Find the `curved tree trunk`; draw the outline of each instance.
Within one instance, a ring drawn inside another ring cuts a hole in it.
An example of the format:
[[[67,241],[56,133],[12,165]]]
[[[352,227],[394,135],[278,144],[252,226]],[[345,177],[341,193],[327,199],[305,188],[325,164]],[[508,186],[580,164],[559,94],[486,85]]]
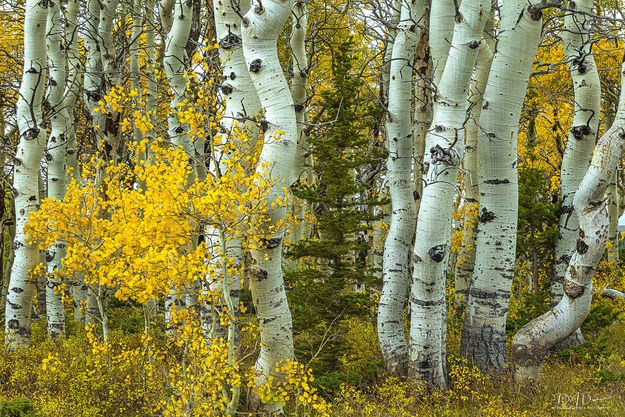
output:
[[[576,191],[587,169],[598,132],[600,108],[601,89],[599,76],[592,51],[590,20],[584,14],[568,13],[565,17],[565,27],[562,34],[564,49],[569,64],[574,90],[574,120],[567,139],[566,148],[562,159],[561,176],[562,205],[560,211],[559,234],[555,247],[554,273],[551,288],[553,307],[561,300],[563,293],[563,283],[568,266],[575,249],[579,226],[578,214],[575,210],[573,203]],[[578,330],[558,347],[563,348],[583,343],[582,332]],[[582,0],[575,3],[574,7],[583,12],[592,12],[593,0]]]
[[[8,351],[30,344],[32,300],[35,286],[30,272],[39,262],[39,250],[35,245],[27,242],[24,228],[30,212],[37,210],[39,203],[39,190],[38,179],[41,160],[47,137],[46,131],[42,125],[42,100],[45,88],[47,62],[45,49],[46,41],[47,2],[41,2],[37,0],[28,0],[25,5],[24,30],[24,65],[16,111],[16,117],[20,135],[14,166],[14,178],[13,182],[16,217],[16,232],[13,244],[15,256],[11,271],[5,311],[5,343]]]
[[[533,320],[515,334],[512,345],[512,355],[515,366],[515,377],[522,380],[535,378],[538,374],[544,357],[555,344],[563,340],[578,329],[589,313],[592,296],[592,277],[598,263],[603,256],[608,237],[609,219],[605,193],[619,162],[625,151],[625,91],[622,87],[618,111],[613,125],[600,139],[595,149],[591,164],[575,195],[573,203],[578,214],[580,227],[575,251],[572,257],[563,282],[564,293],[561,301],[548,312]],[[625,63],[621,69],[621,83],[625,86]]]
[[[267,196],[267,201],[275,201],[284,198],[283,188],[290,184],[297,148],[297,123],[293,100],[277,54],[277,39],[291,13],[292,1],[268,0],[260,2],[256,0],[244,18],[242,24],[243,50],[249,73],[263,108],[266,122],[265,141],[260,156],[258,170],[264,171],[263,164],[270,164],[270,178],[276,182]],[[256,362],[257,383],[262,384],[268,381],[269,376],[275,374],[276,363],[293,359],[294,352],[291,315],[286,296],[282,266],[282,253],[284,230],[278,229],[270,233],[271,237],[263,241],[256,250],[251,250],[250,286],[260,328],[261,350]],[[268,206],[268,231],[285,217],[286,210],[285,204]],[[279,413],[283,409],[278,402],[265,405],[269,412]]]
[[[389,230],[385,242],[383,260],[383,284],[378,313],[378,336],[387,371],[405,376],[407,370],[407,358],[408,350],[402,318],[410,275],[410,253],[413,244],[416,215],[416,208],[413,194],[412,169],[413,147],[413,131],[410,102],[413,89],[413,64],[418,37],[423,21],[424,2],[417,0],[402,2],[400,19],[394,41],[390,72],[387,119],[386,124],[388,149],[387,172],[386,176],[391,200],[391,217]]]
[[[484,371],[494,373],[504,370],[505,354],[505,328],[512,282],[514,276],[518,210],[517,139],[520,116],[533,61],[540,39],[542,24],[541,12],[523,0],[506,0],[501,9],[500,31],[497,46],[484,96],[479,125],[478,148],[478,182],[480,197],[478,221],[477,248],[474,275],[468,297],[462,334],[462,354]]]
[[[410,352],[409,356],[410,376],[433,386],[446,387],[446,320],[445,285],[451,234],[451,218],[453,207],[456,179],[464,150],[464,125],[467,118],[469,85],[490,7],[490,0],[464,0],[461,4],[454,29],[453,40],[445,67],[438,86],[438,93],[434,100],[433,120],[426,141],[430,155],[430,159],[417,224],[413,259],[414,267],[411,296]]]
[[[463,312],[466,301],[466,294],[470,287],[475,263],[477,223],[477,207],[479,200],[477,165],[477,154],[479,126],[478,126],[482,105],[482,100],[488,79],[493,57],[494,43],[493,22],[494,14],[491,10],[484,32],[484,41],[481,45],[478,53],[474,75],[469,92],[469,116],[466,123],[465,150],[463,165],[463,177],[466,209],[463,221],[464,228],[463,233],[463,243],[456,263],[454,277],[456,298],[458,305],[458,313]]]

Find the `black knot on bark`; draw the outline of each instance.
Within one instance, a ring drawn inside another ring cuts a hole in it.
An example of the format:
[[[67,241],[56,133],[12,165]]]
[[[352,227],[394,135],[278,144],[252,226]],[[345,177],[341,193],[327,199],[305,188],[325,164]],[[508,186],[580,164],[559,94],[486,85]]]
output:
[[[574,138],[578,140],[582,140],[583,138],[591,133],[591,128],[587,125],[580,125],[578,126],[574,126],[571,130],[571,132]]]
[[[259,124],[260,124],[260,127],[261,133],[265,133],[268,129],[269,125],[268,121],[266,119],[262,119]]]
[[[24,134],[24,139],[28,141],[29,140],[33,140],[37,138],[39,134],[40,130],[37,128],[29,128]]]
[[[234,90],[232,86],[230,84],[226,83],[225,83],[221,85],[221,89],[222,93],[226,95],[230,95],[233,91]]]
[[[20,325],[18,320],[16,319],[10,319],[7,323],[7,325],[8,329],[13,330],[20,328]]]
[[[242,43],[241,38],[237,35],[233,33],[228,33],[225,37],[220,40],[219,45],[222,49],[228,50],[237,46],[240,46]]]
[[[184,132],[184,130],[182,126],[178,126],[175,130],[175,133],[180,134]]]
[[[282,241],[282,237],[273,237],[275,238],[267,239],[262,239],[261,242],[262,246],[267,249],[274,249],[278,247]]]
[[[577,252],[581,254],[585,254],[587,251],[589,247],[584,241],[584,240],[580,238],[580,239],[577,240],[576,248]]]
[[[493,221],[496,217],[494,213],[490,211],[486,208],[482,208],[482,210],[478,217],[478,221],[481,223],[487,223]]]
[[[255,13],[259,15],[262,15],[264,12],[265,11],[263,6],[259,2],[254,9]]]
[[[260,59],[256,59],[251,62],[249,67],[249,71],[253,73],[257,73],[260,71],[262,63],[262,60]]]
[[[438,262],[436,263],[441,262],[444,258],[446,250],[446,245],[438,245],[429,249],[428,254],[433,261]]]
[[[296,112],[300,112],[304,110],[304,105],[299,103],[294,105],[294,108]]]
[[[470,49],[475,49],[479,47],[480,46],[480,42],[476,40],[475,40],[471,42],[470,41],[469,45],[468,45]]]
[[[439,145],[436,145],[430,149],[431,161],[435,163],[440,163],[448,165],[452,165],[454,162],[454,157],[449,149],[444,148]]]
[[[567,295],[568,296],[574,299],[579,297],[583,295],[585,291],[585,286],[581,285],[569,280],[565,280],[564,283],[564,291]]]

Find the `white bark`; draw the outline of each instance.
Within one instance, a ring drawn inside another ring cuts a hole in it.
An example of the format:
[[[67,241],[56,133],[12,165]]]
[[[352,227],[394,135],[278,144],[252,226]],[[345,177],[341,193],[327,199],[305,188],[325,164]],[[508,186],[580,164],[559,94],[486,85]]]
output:
[[[60,200],[64,197],[66,185],[65,161],[67,146],[66,142],[69,126],[72,122],[64,100],[67,83],[67,54],[62,50],[63,28],[61,21],[62,10],[60,0],[51,0],[48,4],[48,13],[46,42],[49,68],[48,93],[48,101],[50,108],[51,130],[48,142],[46,156],[48,169],[47,184],[48,196]],[[50,337],[55,338],[65,333],[65,318],[61,292],[58,287],[61,281],[53,274],[62,267],[62,260],[66,251],[66,244],[62,240],[55,243],[48,251],[46,256],[48,275],[46,286],[46,306],[47,330]]]
[[[388,97],[390,78],[391,65],[395,39],[398,24],[400,19],[402,0],[393,0],[392,3],[391,18],[390,25],[387,30],[384,54],[382,59],[381,82],[381,97],[383,102],[382,104],[386,107],[388,103]]]
[[[16,232],[13,244],[15,252],[14,262],[12,266],[5,310],[5,343],[9,351],[29,344],[31,332],[31,316],[34,285],[30,272],[39,262],[39,251],[37,246],[27,243],[24,228],[30,212],[37,210],[39,203],[39,189],[38,180],[40,163],[48,134],[42,125],[42,100],[45,88],[46,72],[46,59],[45,40],[48,3],[35,0],[28,0],[25,5],[24,26],[24,65],[16,111],[16,117],[20,135],[14,166],[14,178],[13,182],[16,217]]]
[[[293,101],[288,84],[281,68],[277,53],[277,39],[291,12],[291,1],[275,0],[265,0],[261,3],[255,0],[250,10],[244,17],[242,30],[243,50],[249,72],[265,113],[266,124],[265,141],[260,157],[258,169],[262,171],[262,163],[271,163],[270,178],[278,181],[267,197],[268,203],[284,196],[282,188],[291,184],[291,175],[296,154],[297,136],[297,124]],[[270,375],[275,373],[275,367],[278,362],[292,359],[294,354],[291,315],[286,296],[282,268],[282,243],[284,231],[278,230],[255,250],[250,251],[253,259],[250,271],[250,286],[260,328],[261,348],[256,364],[257,382],[263,384]],[[275,224],[283,218],[286,210],[284,206],[269,208],[270,223]],[[281,408],[280,404],[273,403],[266,405],[271,412],[279,412]],[[278,130],[284,132],[281,136],[277,134]],[[274,138],[280,136],[279,141]]]
[[[456,14],[456,1],[452,0],[435,0],[431,2],[429,34],[430,46],[433,68],[433,83],[435,87],[438,87],[441,78],[445,67],[454,34],[454,29]]]
[[[65,183],[69,184],[72,179],[79,181],[80,175],[77,156],[76,131],[74,109],[79,95],[82,71],[80,59],[78,31],[77,25],[80,2],[79,0],[68,0],[67,7],[65,13],[65,38],[67,58],[67,74],[66,87],[64,95],[64,106],[68,113],[69,122],[67,127],[66,136],[66,148],[65,163],[66,167],[65,176]],[[82,277],[78,277],[71,284],[71,288],[74,307],[74,316],[77,321],[84,322],[85,316],[82,306],[86,298],[86,292],[87,288]]]
[[[467,118],[469,85],[490,7],[490,0],[464,0],[460,7],[454,30],[452,45],[438,87],[438,93],[435,98],[433,120],[426,141],[431,156],[418,217],[413,258],[414,265],[411,298],[411,315],[409,365],[411,377],[435,386],[446,387],[446,356],[445,283],[451,234],[451,219],[455,190],[455,182],[463,155],[464,124]]]
[[[219,50],[219,55],[222,62],[222,71],[221,94],[224,101],[224,113],[220,125],[220,131],[217,136],[217,141],[222,144],[234,141],[241,152],[245,153],[254,146],[256,137],[259,133],[255,123],[250,120],[260,112],[261,106],[259,99],[248,71],[242,47],[241,30],[241,18],[234,7],[238,6],[240,12],[245,14],[249,10],[250,4],[248,0],[241,0],[237,6],[228,1],[214,1],[213,6],[215,21],[215,28]],[[232,274],[223,289],[228,289],[228,293],[223,296],[231,299],[233,308],[230,313],[234,318],[238,313],[238,308],[240,296],[240,276]],[[240,264],[243,260],[241,237],[227,237],[225,256],[234,259],[236,264]],[[220,152],[220,148],[213,147],[213,163],[211,167],[215,174],[219,176],[227,168],[226,164],[228,155]],[[211,227],[206,233],[214,243],[214,247],[222,246],[219,240],[222,235]],[[235,124],[252,138],[251,143],[241,143],[234,128]],[[211,314],[205,310],[204,315],[205,326]],[[210,288],[214,291],[219,282],[213,281]]]
[[[580,229],[575,251],[570,262],[563,284],[564,294],[559,303],[548,312],[528,323],[514,337],[512,345],[512,356],[516,366],[515,376],[521,380],[537,377],[544,357],[555,344],[565,339],[581,325],[589,312],[592,295],[592,277],[598,263],[603,255],[608,237],[609,221],[605,192],[617,168],[618,162],[625,152],[625,90],[622,87],[618,111],[613,125],[601,138],[596,146],[590,166],[579,186],[574,198],[573,204],[579,216]],[[621,83],[625,86],[625,63],[621,68]]]
[[[98,32],[98,25],[100,18],[100,5],[98,0],[87,0],[85,13],[83,42],[85,49],[86,59],[84,81],[84,102],[91,115],[93,127],[99,140],[101,138],[105,122],[105,117],[102,113],[93,111],[98,107],[98,102],[104,98],[105,93],[104,80],[102,66],[102,56],[100,52],[101,44]]]
[[[493,24],[494,12],[491,11],[484,32],[484,40],[479,49],[473,78],[469,92],[469,105],[470,113],[466,123],[465,150],[463,165],[464,201],[468,210],[464,216],[463,243],[456,263],[454,276],[455,282],[455,292],[460,313],[464,308],[466,301],[466,294],[470,287],[475,262],[476,246],[476,235],[477,231],[474,225],[478,213],[472,211],[472,205],[476,205],[479,200],[479,193],[477,173],[477,154],[479,126],[478,126],[482,105],[482,100],[488,79],[493,57],[494,43]]]
[[[400,20],[396,32],[391,63],[386,127],[388,151],[387,170],[386,178],[391,199],[391,219],[385,243],[383,259],[383,284],[378,313],[378,335],[387,371],[401,375],[407,373],[407,356],[408,352],[402,319],[409,279],[410,270],[409,261],[413,242],[416,216],[416,210],[411,173],[413,152],[413,129],[411,117],[411,103],[414,57],[418,36],[423,19],[424,3],[419,0],[402,0]]]
[[[426,3],[424,14],[424,29],[420,34],[416,50],[414,68],[415,66],[416,79],[414,95],[413,148],[414,158],[413,179],[417,214],[419,209],[423,190],[424,160],[425,146],[426,137],[432,121],[433,113],[433,97],[431,93],[431,87],[433,72],[429,42],[429,7]]]
[[[173,12],[174,17],[172,26],[165,42],[165,48],[163,64],[170,86],[172,97],[170,104],[170,113],[168,117],[168,129],[170,141],[177,146],[182,146],[189,157],[194,157],[195,149],[188,135],[189,126],[179,121],[178,114],[180,106],[184,101],[187,81],[185,74],[188,68],[188,59],[185,48],[190,34],[193,14],[193,2],[188,0],[176,0]]]
[[[570,260],[575,249],[579,226],[578,215],[573,205],[575,193],[588,167],[592,150],[598,133],[601,89],[599,76],[592,51],[591,34],[591,20],[582,14],[567,13],[563,33],[564,51],[568,61],[574,88],[574,119],[569,133],[561,167],[561,180],[562,202],[559,221],[559,234],[555,247],[554,274],[551,287],[552,297],[552,305],[556,305],[563,296],[563,282]],[[593,0],[581,0],[571,7],[584,12],[592,12]],[[561,347],[567,347],[584,341],[579,330]]]
[[[141,50],[140,45],[140,40],[143,30],[143,22],[144,20],[141,0],[133,0],[132,7],[132,21],[129,51],[129,67],[130,72],[129,77],[131,81],[131,88],[139,94],[139,99],[143,94],[140,76],[140,54]],[[133,138],[135,142],[139,142],[143,138],[142,133],[138,126],[133,126]]]
[[[462,337],[462,354],[484,371],[497,372],[503,370],[505,358],[505,327],[512,282],[514,275],[517,227],[518,205],[517,139],[519,120],[533,61],[540,39],[542,24],[541,13],[525,0],[506,0],[501,9],[500,31],[497,46],[484,96],[479,125],[478,148],[478,183],[480,195],[476,259],[473,279],[467,302]]]
[[[559,237],[556,243],[554,274],[552,285],[552,301],[554,305],[560,301],[563,293],[562,283],[577,240],[579,221],[572,203],[577,189],[588,167],[593,146],[598,133],[601,86],[591,47],[590,28],[591,20],[580,14],[568,13],[565,17],[565,27],[562,34],[565,52],[570,68],[575,96],[574,103],[574,120],[567,139],[567,143],[562,162],[561,175],[562,203],[559,226]],[[587,12],[592,10],[592,0],[576,1],[576,9]]]
[[[295,182],[309,180],[306,176],[306,165],[309,153],[308,136],[306,128],[306,107],[307,95],[306,91],[309,69],[305,46],[308,18],[307,4],[308,0],[295,0],[293,4],[292,23],[290,42],[292,54],[292,66],[293,76],[291,80],[291,92],[295,107],[297,126],[297,152],[292,177]],[[305,203],[296,197],[293,203],[293,217],[297,224],[289,238],[292,245],[296,243],[304,236],[305,222]]]

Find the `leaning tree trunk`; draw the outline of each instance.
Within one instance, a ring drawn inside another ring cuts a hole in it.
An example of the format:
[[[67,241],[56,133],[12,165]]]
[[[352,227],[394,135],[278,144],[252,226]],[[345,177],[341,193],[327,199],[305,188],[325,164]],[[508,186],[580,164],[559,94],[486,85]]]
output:
[[[383,264],[383,284],[378,313],[378,336],[386,368],[391,373],[405,375],[407,371],[407,357],[408,351],[402,318],[410,275],[410,253],[413,244],[416,215],[416,210],[411,176],[413,151],[413,130],[411,116],[411,106],[406,105],[411,102],[413,73],[412,69],[419,32],[422,30],[424,4],[423,0],[402,1],[400,19],[394,41],[390,72],[387,119],[386,124],[388,149],[387,172],[386,176],[391,200],[391,219],[384,247]]]
[[[548,312],[533,320],[516,333],[513,339],[512,348],[512,357],[515,364],[515,376],[522,380],[531,379],[537,377],[543,360],[550,349],[576,331],[588,315],[592,297],[592,277],[597,265],[604,253],[608,236],[609,222],[607,204],[605,193],[616,170],[619,160],[625,152],[625,89],[621,88],[619,107],[614,124],[600,139],[595,149],[591,164],[575,195],[573,203],[578,214],[580,227],[575,251],[572,257],[563,282],[564,294],[559,303]],[[621,83],[625,86],[625,63],[621,68]]]
[[[481,45],[477,57],[475,70],[469,93],[469,115],[466,123],[465,150],[463,165],[463,174],[465,209],[463,221],[463,241],[456,263],[454,277],[456,298],[458,305],[458,312],[463,313],[466,302],[466,294],[470,287],[475,262],[477,222],[477,208],[479,200],[479,193],[477,173],[477,150],[478,146],[479,120],[481,112],[483,95],[485,90],[493,58],[494,44],[493,22],[494,14],[492,10],[484,30],[484,41]]]
[[[574,119],[569,133],[561,167],[561,180],[562,202],[559,223],[559,234],[555,247],[554,273],[551,288],[553,307],[559,302],[563,295],[563,283],[568,266],[575,249],[579,226],[578,214],[575,210],[573,202],[578,187],[587,169],[598,132],[599,122],[601,90],[600,81],[592,50],[590,27],[592,22],[585,14],[570,12],[565,17],[565,27],[562,34],[565,52],[573,81],[574,96]],[[582,332],[578,330],[558,347],[564,348],[583,343]],[[582,0],[573,4],[569,7],[585,12],[592,12],[593,0]]]
[[[512,282],[514,277],[518,210],[517,140],[519,120],[533,61],[540,39],[542,24],[541,10],[523,0],[506,0],[501,10],[500,31],[497,46],[484,96],[479,125],[478,148],[478,184],[480,195],[478,218],[477,248],[474,275],[467,301],[461,344],[462,354],[484,371],[495,373],[503,370],[505,359],[505,328]]]
[[[35,286],[30,272],[39,262],[39,251],[36,245],[27,242],[24,228],[29,216],[30,212],[37,210],[39,203],[39,189],[38,180],[40,163],[47,137],[46,131],[42,125],[42,100],[45,88],[46,72],[46,27],[48,3],[35,0],[28,0],[25,5],[24,24],[24,66],[16,111],[16,117],[20,135],[14,166],[14,178],[13,182],[16,219],[16,232],[13,244],[15,256],[11,271],[5,311],[5,343],[9,351],[30,343],[32,300]]]
[[[434,100],[433,120],[426,141],[430,154],[429,163],[417,224],[413,260],[414,267],[411,296],[410,349],[409,358],[410,376],[433,386],[446,387],[446,322],[445,283],[451,235],[451,220],[455,190],[455,183],[464,150],[464,128],[468,107],[467,93],[490,8],[490,0],[464,0],[461,5],[456,20],[451,48],[438,87],[438,93]]]
[[[51,0],[48,4],[47,34],[46,38],[49,68],[48,99],[51,122],[51,130],[48,142],[46,156],[48,169],[47,182],[48,196],[61,201],[64,197],[66,186],[66,166],[67,136],[72,122],[64,98],[67,82],[67,56],[62,46],[63,32],[63,27],[61,23],[61,3],[57,0]],[[63,302],[58,275],[62,266],[62,260],[65,255],[67,245],[61,239],[48,249],[46,257],[47,265],[46,304],[47,329],[49,337],[56,338],[65,333],[65,319]]]
[[[277,54],[277,39],[291,13],[291,1],[271,0],[260,1],[256,0],[242,21],[243,50],[249,72],[265,113],[265,141],[260,156],[258,170],[264,172],[263,164],[271,164],[269,178],[276,182],[266,198],[266,202],[274,202],[284,198],[283,188],[291,183],[291,175],[296,154],[297,136],[297,123],[293,100]],[[292,359],[294,354],[291,315],[286,296],[282,268],[282,251],[284,230],[274,228],[284,217],[286,210],[285,203],[268,205],[268,217],[267,231],[271,237],[263,240],[255,250],[251,250],[250,286],[260,328],[261,349],[256,364],[257,384],[263,384],[274,374],[277,363]],[[278,402],[272,402],[266,406],[270,412],[280,413],[282,408]]]

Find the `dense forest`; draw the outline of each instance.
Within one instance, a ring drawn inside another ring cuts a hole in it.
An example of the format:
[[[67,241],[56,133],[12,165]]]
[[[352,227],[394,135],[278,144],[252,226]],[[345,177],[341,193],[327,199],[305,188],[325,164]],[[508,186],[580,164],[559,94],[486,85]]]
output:
[[[403,417],[416,416],[625,416],[625,242],[620,239],[625,227],[625,3],[613,0],[0,0],[0,316],[4,323],[0,353],[0,417],[219,416]]]

